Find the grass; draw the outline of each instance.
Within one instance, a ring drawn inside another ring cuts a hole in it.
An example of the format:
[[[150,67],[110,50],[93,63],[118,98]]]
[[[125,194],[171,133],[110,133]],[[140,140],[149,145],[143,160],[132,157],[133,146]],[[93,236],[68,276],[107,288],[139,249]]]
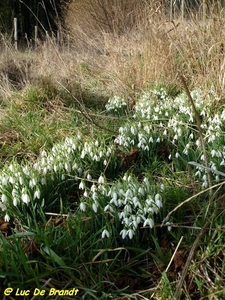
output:
[[[38,289],[44,291],[44,299],[66,299],[66,295],[59,294],[49,295],[51,289],[61,291],[79,288],[77,299],[174,299],[216,299],[223,299],[225,259],[224,250],[224,133],[225,123],[223,74],[223,54],[217,52],[222,37],[218,33],[218,26],[224,21],[223,10],[208,18],[206,24],[200,23],[201,14],[189,14],[184,21],[169,22],[165,7],[148,4],[143,10],[132,1],[132,7],[125,6],[136,14],[134,19],[116,23],[118,28],[105,27],[103,20],[96,20],[99,12],[94,4],[103,4],[96,0],[88,10],[78,2],[72,3],[67,17],[68,27],[72,37],[69,46],[62,43],[61,50],[53,39],[37,48],[16,52],[7,41],[3,41],[4,50],[1,54],[0,111],[1,124],[0,129],[1,161],[0,177],[1,207],[0,232],[1,255],[0,266],[0,293],[3,299],[18,299],[17,291],[29,290],[31,298]],[[176,75],[177,69],[181,70],[187,85],[186,91]],[[93,18],[92,27],[86,25],[85,14]],[[9,297],[3,293],[8,286],[13,289]],[[118,20],[128,13],[124,6]],[[22,300],[28,298],[20,294]],[[187,90],[191,92],[188,99]]]

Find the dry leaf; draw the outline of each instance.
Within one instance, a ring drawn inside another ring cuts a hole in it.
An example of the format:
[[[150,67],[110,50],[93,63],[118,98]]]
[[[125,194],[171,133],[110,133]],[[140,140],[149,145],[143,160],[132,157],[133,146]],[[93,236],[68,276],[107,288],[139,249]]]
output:
[[[177,251],[174,257],[174,267],[176,272],[179,272],[183,270],[185,263],[183,255],[183,251],[182,250],[178,250],[180,251]]]

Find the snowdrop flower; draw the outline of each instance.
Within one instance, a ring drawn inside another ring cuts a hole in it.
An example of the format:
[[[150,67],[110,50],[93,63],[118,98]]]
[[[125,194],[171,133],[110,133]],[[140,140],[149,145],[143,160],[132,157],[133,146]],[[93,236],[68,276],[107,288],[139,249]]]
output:
[[[99,185],[100,184],[104,184],[105,181],[103,176],[101,175],[98,180]]]
[[[108,212],[106,211],[110,210],[110,205],[109,204],[104,207],[104,212]]]
[[[180,136],[182,135],[182,131],[181,128],[178,128],[177,132],[179,137]]]
[[[16,206],[17,206],[18,200],[15,196],[13,199],[13,205]]]
[[[96,202],[92,204],[92,208],[95,213],[97,213],[98,205],[98,203]]]
[[[5,222],[9,222],[10,218],[8,214],[6,214],[4,218]]]
[[[150,187],[150,184],[148,178],[145,177],[143,180],[143,181],[148,188]]]
[[[205,173],[202,177],[203,181],[207,181],[207,175]]]
[[[98,194],[95,190],[92,195],[92,199],[95,200],[99,199],[98,198]]]
[[[153,228],[154,227],[154,223],[153,219],[151,219],[147,218],[144,222],[143,227],[146,227],[148,224],[150,228]]]
[[[123,180],[126,181],[127,181],[127,175],[126,173],[123,177]]]
[[[109,234],[108,230],[104,229],[102,233],[102,239],[106,238],[105,237],[109,238],[110,234]]]
[[[82,190],[86,189],[85,188],[85,184],[84,181],[81,181],[78,188]]]
[[[201,145],[200,139],[199,138],[196,142],[196,146],[200,147]]]
[[[130,129],[130,130],[133,135],[137,134],[136,133],[136,131],[132,125]]]
[[[92,176],[88,173],[87,176],[87,180],[92,180]]]
[[[86,204],[83,202],[81,202],[80,205],[80,209],[81,211],[85,211],[86,209]]]
[[[117,193],[115,192],[113,192],[112,195],[113,200],[116,201],[117,199]]]
[[[67,172],[71,172],[71,166],[68,161],[67,163],[66,161],[65,165],[65,169]]]
[[[78,168],[77,171],[79,175],[81,175],[83,171],[82,168]]]
[[[134,234],[134,233],[133,229],[129,229],[127,232],[128,235],[130,239],[132,239]]]
[[[80,156],[82,160],[83,158],[84,160],[85,154],[86,156],[86,151],[83,149]]]
[[[29,186],[32,190],[33,188],[36,184],[36,181],[33,177],[29,182]]]
[[[128,204],[126,204],[124,208],[124,212],[127,214],[132,213],[132,209],[130,205]]]
[[[12,176],[9,177],[9,181],[11,184],[15,184],[15,178]]]
[[[192,132],[189,136],[189,139],[193,139],[194,137],[193,133]]]
[[[180,154],[177,152],[176,151],[175,157],[178,158],[180,157]]]
[[[125,197],[130,199],[131,198],[133,197],[133,193],[132,192],[129,188],[125,194]]]
[[[220,166],[224,166],[225,164],[225,160],[223,159],[220,164]]]
[[[218,176],[217,174],[215,178],[216,182],[219,182],[220,180],[219,174]]]
[[[1,198],[3,203],[6,202],[7,202],[8,198],[5,194],[4,195],[3,193]]]
[[[6,209],[6,205],[1,202],[0,203],[0,209],[3,211],[7,210]]]
[[[41,179],[41,183],[42,185],[46,185],[47,184],[46,179],[47,178],[43,177]]]
[[[120,233],[120,234],[122,237],[122,239],[126,239],[125,238],[127,234],[127,230],[125,229],[123,229]]]
[[[86,189],[83,194],[84,197],[88,197],[88,193]]]
[[[34,199],[40,199],[40,195],[41,195],[40,189],[36,189],[35,193],[34,194]]]
[[[161,208],[163,206],[162,203],[162,198],[160,194],[156,194],[155,197],[155,202],[158,208]]]
[[[202,185],[203,188],[207,188],[208,186],[208,184],[205,180]]]
[[[95,184],[92,184],[91,189],[90,187],[91,192],[93,192],[97,190],[97,188]]]
[[[13,174],[15,171],[14,166],[11,164],[9,165],[9,169]]]
[[[94,158],[95,161],[99,162],[100,161],[100,157],[95,154],[93,158]]]
[[[217,154],[217,152],[213,149],[211,152],[212,157],[216,156]]]
[[[20,185],[23,185],[24,183],[24,178],[21,176],[19,176],[19,181]]]
[[[136,207],[141,207],[141,205],[137,197],[136,196],[132,198],[132,200],[136,209]]]
[[[16,197],[18,193],[16,189],[14,187],[12,191],[12,196],[15,197]]]
[[[27,194],[22,194],[22,198],[21,196],[23,202],[27,204],[30,202],[30,198],[28,194],[26,193]]]
[[[170,222],[166,222],[165,226],[166,224],[167,226],[167,230],[170,231],[172,230],[172,227],[168,225],[170,225]]]
[[[145,195],[145,192],[143,188],[141,187],[139,187],[138,192],[139,194],[144,195]]]

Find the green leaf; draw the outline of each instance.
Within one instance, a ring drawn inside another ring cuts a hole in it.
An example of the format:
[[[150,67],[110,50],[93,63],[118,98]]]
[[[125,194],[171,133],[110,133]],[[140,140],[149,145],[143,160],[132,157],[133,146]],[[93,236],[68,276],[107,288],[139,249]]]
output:
[[[54,262],[58,264],[59,266],[64,267],[66,266],[65,262],[63,261],[61,257],[56,254],[53,250],[46,246],[42,248],[43,251],[50,256],[51,256],[51,257],[54,261]]]

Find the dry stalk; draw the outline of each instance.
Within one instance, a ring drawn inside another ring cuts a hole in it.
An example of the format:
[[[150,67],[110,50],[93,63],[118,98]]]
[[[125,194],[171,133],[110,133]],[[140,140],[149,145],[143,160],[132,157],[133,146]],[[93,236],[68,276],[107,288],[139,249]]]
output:
[[[181,80],[183,86],[188,97],[188,99],[190,103],[193,110],[197,126],[200,140],[201,145],[204,158],[205,162],[207,176],[209,187],[211,188],[212,186],[211,178],[209,169],[207,150],[206,152],[205,144],[203,136],[203,134],[201,126],[201,122],[199,114],[197,110],[193,99],[191,95],[185,79],[182,73],[178,70],[178,73]],[[211,189],[210,188],[209,192],[211,196],[212,190]]]
[[[192,196],[187,199],[176,206],[173,210],[169,212],[162,222],[162,226],[161,224],[162,227],[164,223],[168,221],[169,218],[174,212],[185,204],[189,202],[195,198],[200,195],[217,187],[220,187],[225,184],[225,181],[221,183],[219,183],[208,188],[203,190]],[[214,199],[214,196],[213,196],[210,198],[209,202],[210,204],[212,200],[211,199]]]
[[[204,234],[206,230],[210,223],[208,221],[201,230],[199,234],[195,240],[193,244],[186,262],[180,279],[177,285],[176,290],[174,294],[174,299],[178,299],[178,297],[180,294],[180,292],[187,274],[190,264],[193,258],[198,245],[201,238]]]

